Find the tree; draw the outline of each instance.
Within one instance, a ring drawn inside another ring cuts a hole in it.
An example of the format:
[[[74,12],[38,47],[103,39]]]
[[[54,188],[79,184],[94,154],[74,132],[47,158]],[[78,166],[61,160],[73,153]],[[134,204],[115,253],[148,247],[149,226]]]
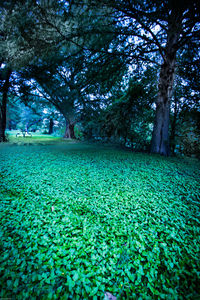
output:
[[[49,129],[48,134],[52,134],[53,132],[53,130],[54,122],[52,118],[50,118],[49,125]]]
[[[0,142],[5,142],[6,140],[5,132],[6,126],[6,108],[8,96],[8,92],[10,83],[11,71],[9,68],[1,69],[1,71],[0,75],[1,79],[0,84],[0,93],[1,97],[0,106]]]
[[[63,27],[68,29],[71,33],[72,26],[69,15],[67,17],[63,15],[62,7],[65,5],[57,1],[44,1],[3,1],[0,5],[1,22],[0,27],[0,43],[1,85],[1,101],[0,106],[1,110],[0,121],[0,141],[5,141],[6,110],[9,86],[9,79],[12,72],[16,78],[18,72],[32,65],[43,65],[44,61],[50,61],[52,57],[56,57],[55,53],[61,54],[64,50],[62,49],[67,49],[68,53],[72,51],[76,51],[74,44],[71,43],[71,40],[62,42],[60,33],[55,26],[55,24],[62,22]],[[49,16],[51,20],[51,25],[49,22]],[[48,19],[46,19],[46,14],[48,15]],[[70,34],[72,40],[73,39],[72,34]],[[58,59],[61,57],[58,54]]]
[[[199,33],[200,5],[199,1],[168,1],[166,0],[162,2],[155,0],[138,1],[106,0],[89,2],[89,6],[94,6],[109,7],[112,9],[112,19],[116,29],[112,33],[118,35],[120,43],[119,45],[120,49],[110,49],[113,54],[125,56],[128,63],[134,63],[141,62],[155,64],[160,67],[160,71],[158,83],[158,94],[156,102],[156,109],[154,127],[152,138],[151,152],[169,156],[170,151],[169,144],[169,127],[170,101],[172,94],[175,73],[177,52],[180,52],[185,44],[192,40],[196,43],[199,43]],[[89,32],[99,32],[95,25]],[[110,29],[106,26],[103,32]]]
[[[80,52],[85,44],[95,46],[96,42],[99,38],[92,39],[79,34],[78,29],[78,22],[83,26],[90,23],[90,18],[86,18],[83,23],[84,16],[89,16],[89,12],[85,9],[84,5],[77,6],[72,3],[64,3],[61,1],[29,1],[22,3],[19,1],[8,1],[1,4],[1,9],[3,20],[1,29],[2,35],[2,55],[4,63],[10,66],[14,72],[20,72],[20,76],[26,76],[28,72],[31,79],[30,70],[43,70],[43,79],[41,74],[37,76],[36,71],[32,77],[36,77],[42,87],[42,91],[46,93],[45,97],[61,111],[66,120],[66,137],[74,137],[75,112],[74,105],[81,88],[77,86],[77,82],[73,82],[74,70],[67,70],[68,74],[72,73],[70,77],[62,75],[67,72],[62,67],[62,63]],[[100,40],[98,44],[105,45],[105,38]],[[61,64],[60,71],[58,69],[58,64]],[[63,87],[63,79],[66,83]],[[52,74],[52,69],[56,74]],[[21,72],[24,68],[26,72]],[[86,85],[92,85],[87,82]],[[49,71],[46,69],[48,65]],[[60,86],[59,90],[56,86]]]
[[[65,138],[75,138],[74,127],[77,121],[80,120],[80,112],[87,102],[91,105],[95,98],[103,97],[110,92],[111,88],[121,80],[125,66],[122,65],[122,60],[116,56],[113,60],[110,60],[108,56],[104,54],[90,53],[82,51],[81,52],[75,53],[69,57],[62,54],[59,58],[53,59],[40,66],[36,65],[29,66],[24,72],[24,77],[29,78],[29,80],[33,79],[37,82],[36,87],[46,101],[54,105],[65,118],[66,125]],[[109,70],[113,71],[114,75],[110,79]]]
[[[105,96],[111,92],[111,85],[115,83],[116,74],[121,75],[127,65],[155,65],[160,68],[154,127],[153,132],[151,150],[154,153],[169,155],[170,151],[169,142],[169,120],[171,102],[177,59],[177,54],[181,53],[185,45],[191,42],[198,46],[199,42],[199,19],[200,3],[196,0],[174,1],[166,0],[161,3],[157,0],[138,0],[134,1],[110,0],[88,0],[84,1],[27,1],[23,6],[20,1],[14,1],[14,9],[11,9],[11,1],[6,1],[7,4],[2,6],[3,18],[3,24],[1,28],[1,34],[3,43],[2,60],[8,67],[12,65],[11,70],[32,65],[41,70],[45,61],[55,63],[55,57],[62,60],[81,56],[80,71],[74,82],[71,76],[66,85],[57,92],[55,84],[53,89],[46,85],[46,94],[51,93],[51,98],[57,98],[56,102],[62,103],[62,111],[70,98],[76,99],[83,95],[83,88],[88,95],[98,93]],[[56,68],[57,74],[50,74],[54,82],[61,82],[62,72],[58,73]],[[106,71],[106,76],[101,72],[95,71],[103,66]],[[80,84],[80,78],[84,79],[84,85]],[[108,85],[100,84],[107,79]],[[44,90],[45,82],[44,77],[42,81]],[[65,92],[69,97],[62,98]],[[94,78],[87,75],[95,74]],[[121,68],[117,62],[121,62]],[[74,106],[69,103],[69,107]]]
[[[78,101],[79,95],[79,91],[78,86],[74,82],[75,78],[75,74],[74,70],[60,66],[55,64],[46,68],[42,67],[33,66],[31,70],[27,76],[29,76],[36,81],[35,86],[36,90],[42,95],[43,101],[52,105],[62,114],[65,120],[66,126],[64,137],[67,138],[75,138],[74,128],[76,121],[76,105]]]
[[[19,36],[19,26],[18,22],[24,22],[26,28],[27,15],[28,15],[26,10],[29,6],[29,2],[23,5],[17,2],[13,3],[19,8],[19,11],[15,10],[11,2],[7,1],[3,1],[0,5],[0,11],[2,19],[0,26],[0,54],[1,52],[0,61],[0,81],[1,87],[0,94],[1,98],[0,105],[0,142],[5,140],[6,118],[6,114],[8,95],[9,88],[11,84],[10,79],[13,72],[21,68],[26,64],[35,59],[35,53],[33,49],[34,47],[29,45],[29,48],[26,42],[20,34]],[[26,29],[30,31],[30,27]],[[30,14],[28,19],[31,19]],[[22,18],[26,15],[26,18]]]

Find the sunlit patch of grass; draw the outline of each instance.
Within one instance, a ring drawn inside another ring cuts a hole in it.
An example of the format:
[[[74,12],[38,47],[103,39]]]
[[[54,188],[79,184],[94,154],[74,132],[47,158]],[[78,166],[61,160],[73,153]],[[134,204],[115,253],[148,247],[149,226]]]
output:
[[[23,137],[22,135],[18,136],[15,135],[20,131],[13,131],[8,133],[8,141],[10,144],[25,145],[31,145],[29,144],[36,145],[38,144],[45,145],[60,143],[76,143],[79,141],[68,139],[64,139],[61,137],[54,136],[46,134],[31,133],[32,136],[27,136]]]

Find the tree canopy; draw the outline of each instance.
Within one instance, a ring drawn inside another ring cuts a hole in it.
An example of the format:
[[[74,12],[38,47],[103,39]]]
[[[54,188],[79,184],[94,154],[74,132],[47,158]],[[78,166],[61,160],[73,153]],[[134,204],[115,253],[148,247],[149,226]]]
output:
[[[66,1],[41,1],[3,1],[0,6],[1,18],[0,32],[1,94],[1,104],[0,129],[1,141],[5,141],[6,116],[9,88],[12,95],[21,90],[21,102],[28,96],[29,104],[32,100],[29,89],[33,89],[37,95],[38,106],[41,99],[47,105],[53,105],[64,117],[66,121],[66,137],[76,137],[68,128],[78,122],[85,127],[84,131],[89,130],[88,123],[88,114],[100,117],[89,121],[92,125],[99,118],[98,132],[108,132],[113,135],[120,135],[127,130],[131,139],[139,140],[133,133],[140,124],[145,123],[148,132],[148,138],[142,126],[141,131],[148,141],[152,133],[151,152],[166,155],[170,155],[170,141],[174,141],[174,121],[177,117],[173,117],[174,106],[177,108],[177,97],[179,97],[179,107],[189,110],[199,111],[199,66],[200,6],[199,1],[159,1],[155,0],[137,1],[106,0]],[[154,70],[151,78],[146,75],[150,69]],[[111,124],[116,128],[107,130]],[[150,91],[154,90],[154,98]],[[135,83],[130,83],[133,77]],[[25,83],[28,79],[30,86]],[[142,91],[138,95],[138,88]],[[131,90],[134,97],[130,96]]]

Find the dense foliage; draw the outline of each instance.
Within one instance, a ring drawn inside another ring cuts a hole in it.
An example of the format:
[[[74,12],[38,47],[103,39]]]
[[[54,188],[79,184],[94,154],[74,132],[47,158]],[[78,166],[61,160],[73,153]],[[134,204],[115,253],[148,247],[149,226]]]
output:
[[[125,90],[119,89],[115,89],[115,94],[105,101],[105,105],[101,107],[95,106],[91,108],[86,107],[86,112],[82,110],[82,123],[84,130],[85,137],[107,141],[112,141],[119,142],[124,145],[137,151],[143,151],[150,150],[150,144],[153,126],[153,112],[152,105],[155,100],[157,90],[155,84],[156,70],[152,68],[148,68],[138,76],[133,76],[129,81]]]
[[[200,272],[199,265],[200,255],[199,198],[199,164],[198,160],[170,158],[133,153],[105,147],[97,147],[85,144],[68,144],[64,143],[57,145],[0,145],[0,193],[1,197],[0,216],[0,276],[1,298],[29,299],[35,297],[42,299],[76,299],[103,298],[106,291],[121,299],[158,299],[195,299],[199,297]]]

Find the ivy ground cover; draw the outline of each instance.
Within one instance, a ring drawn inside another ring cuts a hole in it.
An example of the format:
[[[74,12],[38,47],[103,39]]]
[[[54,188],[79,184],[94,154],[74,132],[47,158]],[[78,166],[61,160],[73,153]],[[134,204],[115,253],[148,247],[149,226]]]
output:
[[[109,292],[118,299],[199,299],[200,275],[200,202],[199,162],[193,159],[179,158],[166,158],[130,152],[104,147],[81,144],[64,144],[58,145],[1,145],[0,150],[0,298],[23,299],[106,299],[105,293]]]

